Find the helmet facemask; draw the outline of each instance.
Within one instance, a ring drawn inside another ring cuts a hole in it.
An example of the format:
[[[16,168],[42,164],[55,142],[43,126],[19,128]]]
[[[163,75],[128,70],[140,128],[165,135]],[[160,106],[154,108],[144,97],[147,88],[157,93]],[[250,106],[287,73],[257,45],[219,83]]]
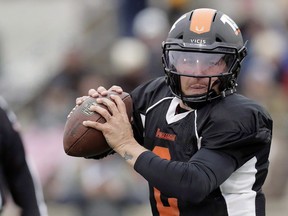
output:
[[[229,90],[235,91],[236,81],[238,73],[240,69],[240,63],[243,58],[235,47],[215,43],[214,46],[209,46],[209,49],[200,48],[187,44],[184,45],[180,43],[170,42],[165,42],[163,45],[163,63],[167,81],[174,95],[181,99],[186,105],[192,106],[197,103],[202,104],[222,96],[221,92]],[[201,80],[207,86],[204,92],[204,85],[200,87],[203,89],[198,91],[196,86],[196,92],[189,94],[184,94],[181,84],[181,77],[187,77]]]

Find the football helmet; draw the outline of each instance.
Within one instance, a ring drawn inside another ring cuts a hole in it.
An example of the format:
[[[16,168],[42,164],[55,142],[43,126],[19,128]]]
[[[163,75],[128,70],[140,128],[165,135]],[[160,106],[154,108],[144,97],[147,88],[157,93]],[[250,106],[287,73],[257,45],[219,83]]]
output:
[[[175,96],[179,98],[187,105],[193,108],[197,107],[197,105],[202,104],[217,98],[236,91],[236,80],[239,73],[242,61],[247,53],[246,42],[244,45],[241,33],[236,23],[224,13],[213,9],[205,8],[193,10],[183,15],[173,24],[166,40],[162,45],[163,52],[162,59],[167,83]],[[200,79],[207,79],[209,84],[205,93],[189,95],[185,95],[181,88],[180,76],[190,77]],[[221,68],[221,71],[213,70],[213,67],[219,65],[219,64],[226,66]],[[179,68],[179,64],[183,66]]]

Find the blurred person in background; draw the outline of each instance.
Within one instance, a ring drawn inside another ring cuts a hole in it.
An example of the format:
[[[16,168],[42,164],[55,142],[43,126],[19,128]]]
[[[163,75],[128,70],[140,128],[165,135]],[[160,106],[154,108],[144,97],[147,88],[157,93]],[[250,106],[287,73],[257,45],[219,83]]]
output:
[[[91,106],[90,110],[100,113],[106,120],[104,124],[91,121],[82,122],[85,126],[94,128],[102,131],[112,149],[121,155],[125,160],[129,164],[148,181],[150,192],[150,202],[153,215],[233,216],[237,215],[246,216],[250,215],[265,216],[265,198],[262,188],[268,172],[270,147],[272,138],[272,119],[265,109],[254,101],[236,93],[236,83],[240,68],[247,51],[240,31],[237,25],[231,18],[219,11],[205,8],[191,11],[180,17],[173,25],[168,35],[167,40],[163,42],[163,64],[165,71],[165,76],[154,79],[141,85],[131,92],[134,109],[132,127],[126,114],[125,105],[117,95],[111,96],[115,103],[105,98],[97,98],[100,95],[107,95],[107,90],[100,86],[97,90],[91,89],[88,94],[107,106],[110,112],[98,106]],[[123,92],[122,87],[114,86],[108,90]],[[76,99],[76,104],[81,104],[86,96]]]
[[[132,25],[133,27],[133,21],[138,12],[139,12],[145,8],[147,7],[147,0],[136,0],[138,1],[132,0],[121,0],[117,2],[118,4],[118,19],[120,27],[119,28],[119,32],[120,36],[126,37],[130,37],[133,36]]]
[[[29,115],[32,115],[34,120],[37,121],[37,126],[41,125],[42,127],[49,128],[63,127],[66,119],[66,114],[69,110],[68,107],[74,105],[75,98],[83,94],[83,83],[85,83],[87,89],[90,85],[88,81],[92,81],[97,82],[97,79],[103,83],[105,82],[104,76],[99,77],[96,72],[90,66],[85,60],[85,56],[81,50],[76,48],[73,48],[68,50],[66,54],[63,56],[63,60],[58,70],[46,83],[32,100],[25,106],[30,110],[34,111]],[[29,108],[32,106],[32,109]]]
[[[145,80],[149,80],[151,78],[148,72],[150,54],[149,56],[149,49],[146,44],[145,44],[140,40],[136,38],[130,37],[122,37],[115,43],[110,52],[110,61],[113,69],[111,74],[113,78],[110,79],[114,80],[111,82],[116,82],[118,85],[125,86],[126,91],[131,91]],[[134,54],[137,53],[137,55]]]
[[[133,33],[134,37],[141,41],[148,49],[148,54],[149,60],[147,64],[146,71],[146,77],[153,78],[158,77],[162,75],[162,63],[160,57],[162,52],[161,45],[162,41],[165,40],[166,35],[169,30],[170,26],[169,19],[165,11],[159,8],[153,7],[148,7],[138,12],[133,21]],[[146,24],[149,23],[149,25]]]
[[[45,202],[44,203],[42,188],[32,171],[27,160],[23,143],[19,130],[19,124],[13,112],[9,108],[4,99],[0,96],[0,156],[1,163],[0,170],[0,211],[3,212],[7,199],[7,195],[11,194],[14,202],[19,207],[20,211],[19,215],[24,216],[47,216],[47,210]]]

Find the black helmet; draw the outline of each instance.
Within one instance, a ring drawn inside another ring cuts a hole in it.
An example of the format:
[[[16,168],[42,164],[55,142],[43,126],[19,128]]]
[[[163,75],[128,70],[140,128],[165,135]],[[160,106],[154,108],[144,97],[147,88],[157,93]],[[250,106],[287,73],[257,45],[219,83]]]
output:
[[[246,44],[243,44],[243,39],[240,30],[233,20],[223,13],[213,9],[203,8],[190,11],[183,15],[173,24],[166,40],[162,43],[163,53],[162,59],[166,76],[166,80],[174,95],[181,99],[186,104],[194,108],[198,105],[214,99],[228,92],[233,93],[235,90],[237,77],[240,70],[240,65],[247,53]],[[225,70],[217,74],[208,73],[195,75],[193,72],[186,73],[182,71],[177,71],[176,64],[178,60],[190,61],[192,65],[202,61],[207,64],[205,70],[209,71],[209,67],[221,61],[225,61]],[[184,95],[181,89],[180,76],[209,79],[209,84],[206,93],[194,95]],[[219,87],[217,92],[213,88],[217,83]],[[212,78],[217,80],[211,83]]]

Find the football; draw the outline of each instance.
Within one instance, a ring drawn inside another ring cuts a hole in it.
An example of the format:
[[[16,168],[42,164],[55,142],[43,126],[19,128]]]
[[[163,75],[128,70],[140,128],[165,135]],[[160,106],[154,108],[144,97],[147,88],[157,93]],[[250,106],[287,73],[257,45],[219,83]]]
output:
[[[91,97],[87,97],[81,105],[76,105],[72,110],[68,116],[65,124],[63,136],[63,145],[65,153],[70,156],[79,157],[93,157],[101,155],[106,153],[112,150],[107,143],[105,138],[101,131],[97,130],[93,128],[86,127],[81,123],[86,120],[90,120],[102,123],[106,121],[101,115],[95,112],[89,110],[91,105],[97,104],[96,99]],[[129,120],[132,116],[132,100],[129,94],[124,92],[119,95],[125,104],[127,113]],[[106,97],[110,99],[110,94],[118,94],[118,93],[110,91]],[[108,109],[105,105],[99,104],[102,108]]]

